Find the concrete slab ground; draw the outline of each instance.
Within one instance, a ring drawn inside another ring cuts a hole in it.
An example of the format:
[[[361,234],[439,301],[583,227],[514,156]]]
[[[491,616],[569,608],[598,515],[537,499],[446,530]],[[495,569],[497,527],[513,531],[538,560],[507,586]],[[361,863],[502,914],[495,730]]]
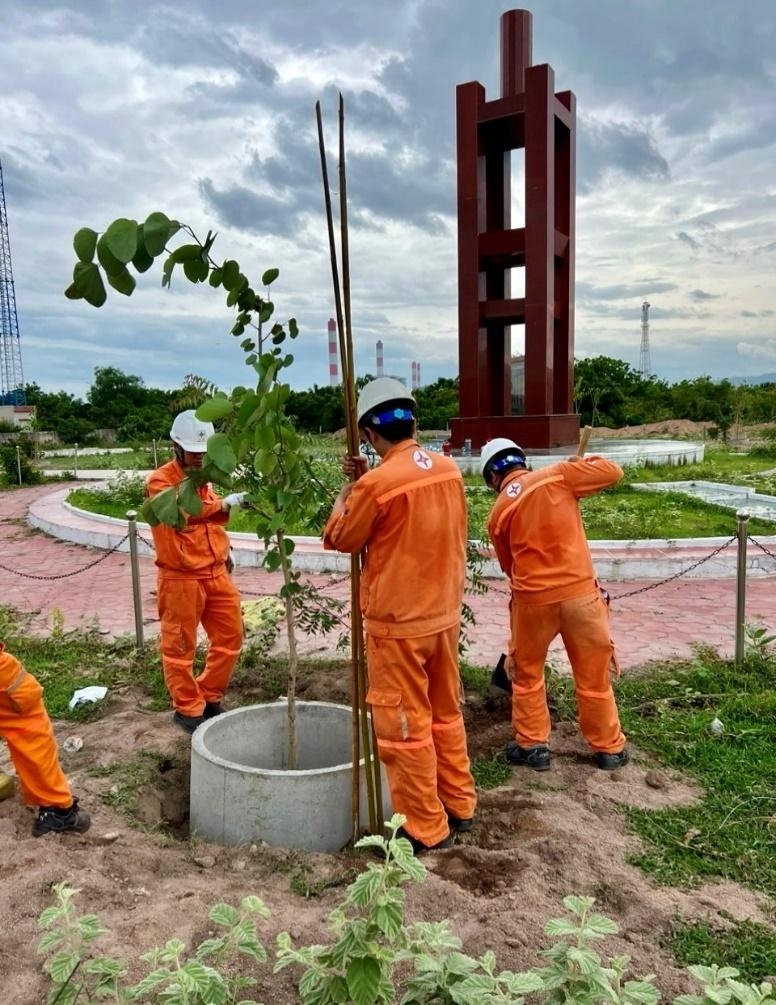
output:
[[[135,634],[129,555],[57,540],[27,525],[28,508],[53,490],[50,485],[6,491],[0,494],[0,570],[3,586],[0,603],[30,614],[34,631],[49,632],[55,617],[62,617],[65,631],[96,624],[108,636]],[[691,657],[694,643],[711,644],[727,657],[734,653],[736,596],[734,578],[676,579],[666,585],[645,575],[643,564],[638,575],[616,581],[603,579],[612,596],[612,629],[623,669],[636,667],[649,661]],[[475,615],[476,625],[468,630],[470,663],[489,665],[495,662],[506,643],[508,619],[506,583],[495,579],[484,596],[466,598]],[[766,571],[765,564],[776,571],[776,561],[764,556],[768,561],[747,580],[746,622],[759,622],[776,631],[776,590],[772,571]],[[278,593],[281,577],[253,566],[235,569],[235,580],[246,599]],[[141,592],[146,638],[152,640],[158,633],[154,562],[148,557],[140,559]],[[351,590],[347,573],[307,573],[309,580],[329,594],[348,603]],[[332,656],[336,639],[304,638],[301,649],[309,655]],[[558,642],[552,650],[560,668],[566,664]],[[776,546],[768,545],[769,550],[776,554]],[[698,557],[713,550],[708,546]]]

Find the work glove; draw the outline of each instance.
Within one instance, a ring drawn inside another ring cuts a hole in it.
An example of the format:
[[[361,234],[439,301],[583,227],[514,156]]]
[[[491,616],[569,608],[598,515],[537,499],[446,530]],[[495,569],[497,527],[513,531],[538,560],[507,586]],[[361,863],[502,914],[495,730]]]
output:
[[[223,503],[227,510],[234,508],[239,508],[245,504],[248,496],[248,492],[239,492],[227,495],[223,500]]]

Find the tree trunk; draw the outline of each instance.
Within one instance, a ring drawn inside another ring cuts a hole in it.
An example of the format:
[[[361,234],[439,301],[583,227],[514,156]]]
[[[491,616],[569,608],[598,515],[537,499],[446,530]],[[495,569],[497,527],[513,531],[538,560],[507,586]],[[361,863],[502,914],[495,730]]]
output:
[[[296,770],[297,765],[296,718],[296,690],[298,657],[295,624],[295,617],[292,594],[287,590],[284,598],[288,639],[289,655],[287,689],[288,757],[288,770]],[[289,587],[293,581],[291,574],[291,565],[284,548],[284,536],[282,530],[277,530],[276,536],[285,586]]]

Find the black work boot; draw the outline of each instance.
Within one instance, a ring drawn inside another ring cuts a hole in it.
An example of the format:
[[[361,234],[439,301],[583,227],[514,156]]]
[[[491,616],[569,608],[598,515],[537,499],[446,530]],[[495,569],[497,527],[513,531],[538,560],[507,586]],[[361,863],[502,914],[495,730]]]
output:
[[[512,765],[526,766],[536,771],[545,771],[550,769],[550,751],[546,745],[537,745],[527,748],[520,747],[516,741],[512,741],[505,747],[505,757],[508,763]]]
[[[459,833],[464,833],[469,831],[473,828],[476,819],[475,817],[467,818],[460,818],[448,811],[447,814],[448,823],[450,830]]]
[[[32,829],[33,836],[38,837],[48,833],[62,833],[69,832],[84,833],[89,829],[91,822],[90,815],[85,811],[78,808],[78,800],[74,799],[72,805],[67,809],[59,807],[40,807]]]
[[[205,722],[205,715],[195,716],[187,716],[182,713],[175,711],[173,715],[173,722],[189,734],[193,734],[197,727]]]
[[[595,752],[595,762],[597,767],[602,770],[609,771],[614,771],[626,765],[629,760],[629,754],[627,748],[623,748],[620,752],[614,753],[608,753],[599,751]]]
[[[204,719],[210,719],[222,714],[226,711],[220,701],[216,702],[206,702],[203,714]]]
[[[415,856],[419,856],[428,852],[448,849],[454,847],[454,838],[452,834],[448,834],[445,838],[430,846],[426,845],[417,839],[413,837],[402,827],[397,832],[397,837],[402,837],[406,839],[410,842]]]

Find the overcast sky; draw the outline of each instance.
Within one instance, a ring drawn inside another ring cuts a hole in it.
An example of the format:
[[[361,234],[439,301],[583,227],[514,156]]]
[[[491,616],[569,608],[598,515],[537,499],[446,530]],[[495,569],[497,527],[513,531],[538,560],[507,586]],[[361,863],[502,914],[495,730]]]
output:
[[[341,89],[346,101],[353,318],[358,372],[374,372],[375,341],[384,341],[386,371],[409,379],[412,359],[421,361],[423,383],[457,373],[455,130],[455,84],[477,79],[498,98],[499,16],[511,5],[488,0],[235,0],[171,2],[4,0],[0,52],[0,139],[25,381],[84,396],[97,366],[113,365],[157,387],[178,388],[186,374],[198,374],[227,389],[247,378],[222,295],[179,279],[162,292],[158,265],[140,279],[132,299],[112,292],[101,310],[64,299],[74,260],[72,234],[84,225],[101,231],[113,218],[164,211],[198,231],[218,230],[214,256],[237,258],[254,279],[270,266],[281,269],[273,297],[281,317],[296,316],[301,329],[292,384],[299,388],[328,383],[326,325],[333,303],[314,114],[315,100],[322,100],[330,155],[336,151],[336,93]],[[776,371],[776,88],[776,1],[768,0],[535,0],[533,61],[553,66],[557,90],[574,90],[578,104],[576,356],[613,355],[639,367],[641,301],[651,302],[651,370],[672,381],[706,373],[716,379]]]

